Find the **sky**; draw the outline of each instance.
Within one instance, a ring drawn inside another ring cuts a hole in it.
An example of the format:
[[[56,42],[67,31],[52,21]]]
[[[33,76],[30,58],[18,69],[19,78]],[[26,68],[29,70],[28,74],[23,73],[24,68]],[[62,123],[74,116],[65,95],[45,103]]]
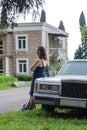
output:
[[[45,0],[46,3],[43,8],[44,8],[44,9],[46,13],[46,23],[47,23],[54,26],[58,28],[59,24],[59,23],[62,19],[65,29],[66,32],[69,33],[68,42],[68,57],[69,59],[73,59],[74,57],[75,52],[78,48],[81,43],[81,38],[79,26],[79,18],[82,11],[83,11],[85,16],[85,20],[87,20],[87,0]]]
[[[68,34],[69,32],[68,43],[68,57],[69,59],[73,59],[74,58],[74,54],[76,50],[81,43],[81,38],[79,26],[79,18],[82,11],[83,11],[85,16],[85,20],[87,21],[87,0],[46,0],[46,4],[44,8],[46,12],[46,22],[56,27],[60,26],[59,25],[60,20],[62,20],[65,28],[65,30]]]

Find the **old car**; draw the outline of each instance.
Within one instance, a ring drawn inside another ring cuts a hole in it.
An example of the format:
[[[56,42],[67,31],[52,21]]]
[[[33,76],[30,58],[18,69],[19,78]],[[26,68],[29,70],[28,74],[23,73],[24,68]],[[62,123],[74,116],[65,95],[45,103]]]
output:
[[[41,104],[46,107],[50,109],[50,110],[56,107],[63,108],[78,108],[87,109],[87,60],[68,60],[61,68],[57,74],[57,75],[52,77],[48,77],[36,79],[36,84],[37,90],[34,94],[35,103],[40,104]]]

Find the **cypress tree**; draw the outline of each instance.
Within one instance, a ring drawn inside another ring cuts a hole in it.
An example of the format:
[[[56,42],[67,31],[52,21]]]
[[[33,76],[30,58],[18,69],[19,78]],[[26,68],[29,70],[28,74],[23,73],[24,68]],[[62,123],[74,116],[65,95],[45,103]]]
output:
[[[46,14],[44,10],[42,9],[40,20],[40,22],[46,22]]]
[[[84,12],[82,11],[80,15],[79,22],[80,27],[84,27],[82,26],[86,25],[85,16],[84,17]]]
[[[58,28],[64,31],[65,31],[65,27],[64,26],[63,21],[60,21],[59,26]]]

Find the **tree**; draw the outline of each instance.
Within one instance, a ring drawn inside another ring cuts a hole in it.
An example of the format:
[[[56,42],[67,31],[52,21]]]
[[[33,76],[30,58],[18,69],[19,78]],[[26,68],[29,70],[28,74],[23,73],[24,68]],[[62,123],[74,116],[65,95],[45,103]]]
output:
[[[79,22],[81,34],[81,38],[82,50],[82,58],[84,58],[84,60],[87,56],[86,57],[87,53],[86,50],[87,48],[87,44],[86,46],[87,42],[86,44],[87,40],[86,37],[87,33],[87,29],[85,25],[86,25],[85,17],[83,11],[82,11],[80,15]]]
[[[81,28],[81,39],[82,43],[80,48],[77,49],[79,50],[76,50],[74,59],[87,59],[87,26],[85,26]]]
[[[86,59],[87,59],[87,26],[83,26],[85,27],[82,27],[81,32],[82,39],[81,37],[82,41],[82,45],[83,53],[83,58]]]
[[[45,1],[43,0],[0,0],[1,15],[1,26],[3,23],[3,26],[8,26],[8,24],[15,23],[16,18],[21,14],[25,15],[24,16],[29,13],[31,13],[34,19],[35,17],[36,19],[36,16],[39,12],[39,10],[43,5]]]
[[[82,26],[86,25],[85,17],[83,11],[82,11],[80,15],[79,21],[80,27],[84,27]]]
[[[85,17],[83,11],[82,11],[80,15],[79,21],[81,36],[81,44],[79,48],[78,46],[78,48],[75,52],[74,60],[75,59],[83,59],[87,58],[87,51],[86,53],[87,47],[87,37],[86,39],[87,33],[87,27],[85,26],[86,24]]]
[[[46,22],[46,14],[44,10],[42,9],[40,20],[40,22]]]
[[[62,21],[60,21],[59,26],[58,28],[64,31],[65,31],[65,29],[64,25]]]
[[[79,47],[75,52],[74,59],[82,59],[82,47],[80,45]]]
[[[83,42],[84,45],[87,46],[87,26],[84,26],[81,31],[81,34],[82,38],[81,38]]]

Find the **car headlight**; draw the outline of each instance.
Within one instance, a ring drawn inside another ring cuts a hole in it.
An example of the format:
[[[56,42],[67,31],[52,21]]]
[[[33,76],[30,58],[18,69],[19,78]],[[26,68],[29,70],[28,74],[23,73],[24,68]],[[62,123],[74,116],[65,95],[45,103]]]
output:
[[[40,86],[40,90],[48,90],[55,91],[59,91],[59,85],[55,85],[45,84],[41,84]]]

